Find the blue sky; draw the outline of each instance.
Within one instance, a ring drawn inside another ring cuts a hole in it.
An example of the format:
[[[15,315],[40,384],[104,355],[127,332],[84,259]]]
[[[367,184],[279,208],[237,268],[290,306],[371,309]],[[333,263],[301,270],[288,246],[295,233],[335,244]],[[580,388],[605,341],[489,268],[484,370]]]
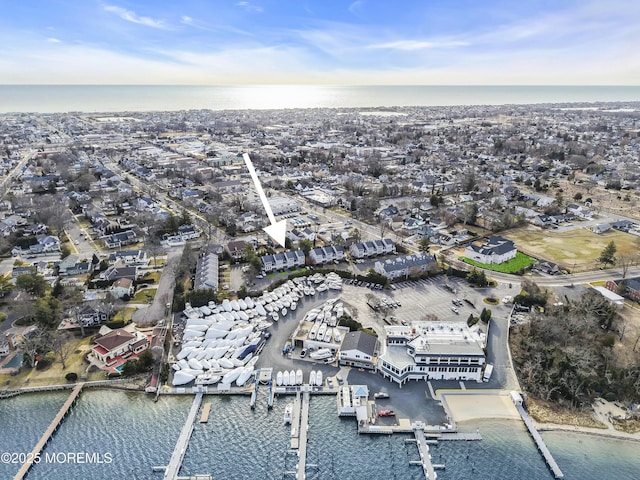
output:
[[[97,84],[447,84],[588,84],[640,84],[640,3],[636,0],[538,0],[485,1],[481,0],[357,0],[353,1],[309,0],[172,0],[137,1],[127,0],[0,0],[0,84],[92,83]]]

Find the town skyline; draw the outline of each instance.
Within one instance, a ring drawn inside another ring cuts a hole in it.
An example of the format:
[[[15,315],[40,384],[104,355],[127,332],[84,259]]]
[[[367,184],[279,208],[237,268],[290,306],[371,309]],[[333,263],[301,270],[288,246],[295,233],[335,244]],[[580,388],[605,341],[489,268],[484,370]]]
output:
[[[95,1],[7,5],[0,23],[4,48],[0,56],[0,84],[271,84],[510,85],[635,85],[640,77],[640,58],[629,54],[633,39],[637,38],[640,8],[631,2],[520,2],[516,5],[496,0],[479,6],[467,1],[389,4],[381,1],[358,0],[342,3],[239,1],[203,5],[199,2]]]

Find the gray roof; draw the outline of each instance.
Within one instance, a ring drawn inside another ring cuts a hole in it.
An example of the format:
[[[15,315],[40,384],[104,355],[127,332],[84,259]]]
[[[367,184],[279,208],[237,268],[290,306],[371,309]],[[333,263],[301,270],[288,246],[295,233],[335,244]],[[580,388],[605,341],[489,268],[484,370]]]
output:
[[[355,332],[349,332],[344,339],[341,348],[342,351],[354,350],[358,350],[368,355],[373,356],[377,342],[377,337],[361,331],[357,331]]]

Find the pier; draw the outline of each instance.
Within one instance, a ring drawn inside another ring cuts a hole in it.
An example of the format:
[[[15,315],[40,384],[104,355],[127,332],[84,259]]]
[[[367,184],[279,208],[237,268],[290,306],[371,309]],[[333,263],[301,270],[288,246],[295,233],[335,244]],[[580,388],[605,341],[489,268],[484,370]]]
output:
[[[532,419],[521,404],[515,404],[516,407],[536,444],[543,457],[556,479],[560,479],[564,478],[564,474],[563,474],[539,433],[535,427]]]
[[[179,471],[185,456],[188,443],[194,427],[194,423],[203,398],[203,392],[199,392],[195,395],[193,403],[185,423],[181,431],[169,463],[165,470],[164,480],[177,480]]]
[[[296,480],[304,480],[306,477],[306,456],[307,440],[308,428],[309,406],[310,395],[308,390],[304,390],[302,397],[302,403],[300,419],[299,440],[299,450],[298,448],[299,456]]]
[[[431,456],[429,452],[429,447],[425,436],[424,425],[420,422],[413,423],[413,430],[420,457],[420,463],[423,469],[423,471],[427,480],[435,480],[437,477],[434,466],[431,461]],[[444,468],[444,466],[439,466],[440,468]]]
[[[70,395],[62,406],[53,420],[31,452],[27,457],[27,461],[23,464],[17,473],[14,477],[14,480],[22,480],[26,475],[33,464],[34,459],[38,458],[53,434],[58,428],[64,418],[78,397],[84,385],[83,383],[80,383],[75,386]]]

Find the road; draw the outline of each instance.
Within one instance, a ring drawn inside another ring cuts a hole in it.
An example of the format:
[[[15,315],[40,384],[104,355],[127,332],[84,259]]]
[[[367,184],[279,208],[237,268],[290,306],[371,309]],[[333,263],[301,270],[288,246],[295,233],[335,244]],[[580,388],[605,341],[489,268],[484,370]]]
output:
[[[153,324],[162,319],[168,314],[167,303],[171,303],[173,298],[173,292],[175,285],[175,274],[183,252],[184,246],[173,248],[168,250],[167,255],[167,263],[163,269],[154,300],[152,304],[139,309],[134,312],[131,319],[139,325],[148,324]]]
[[[0,179],[0,200],[2,200],[7,191],[8,185],[11,180],[20,173],[29,160],[33,158],[37,155],[37,149],[31,149],[22,152],[22,157],[16,165],[12,169],[4,178]]]

